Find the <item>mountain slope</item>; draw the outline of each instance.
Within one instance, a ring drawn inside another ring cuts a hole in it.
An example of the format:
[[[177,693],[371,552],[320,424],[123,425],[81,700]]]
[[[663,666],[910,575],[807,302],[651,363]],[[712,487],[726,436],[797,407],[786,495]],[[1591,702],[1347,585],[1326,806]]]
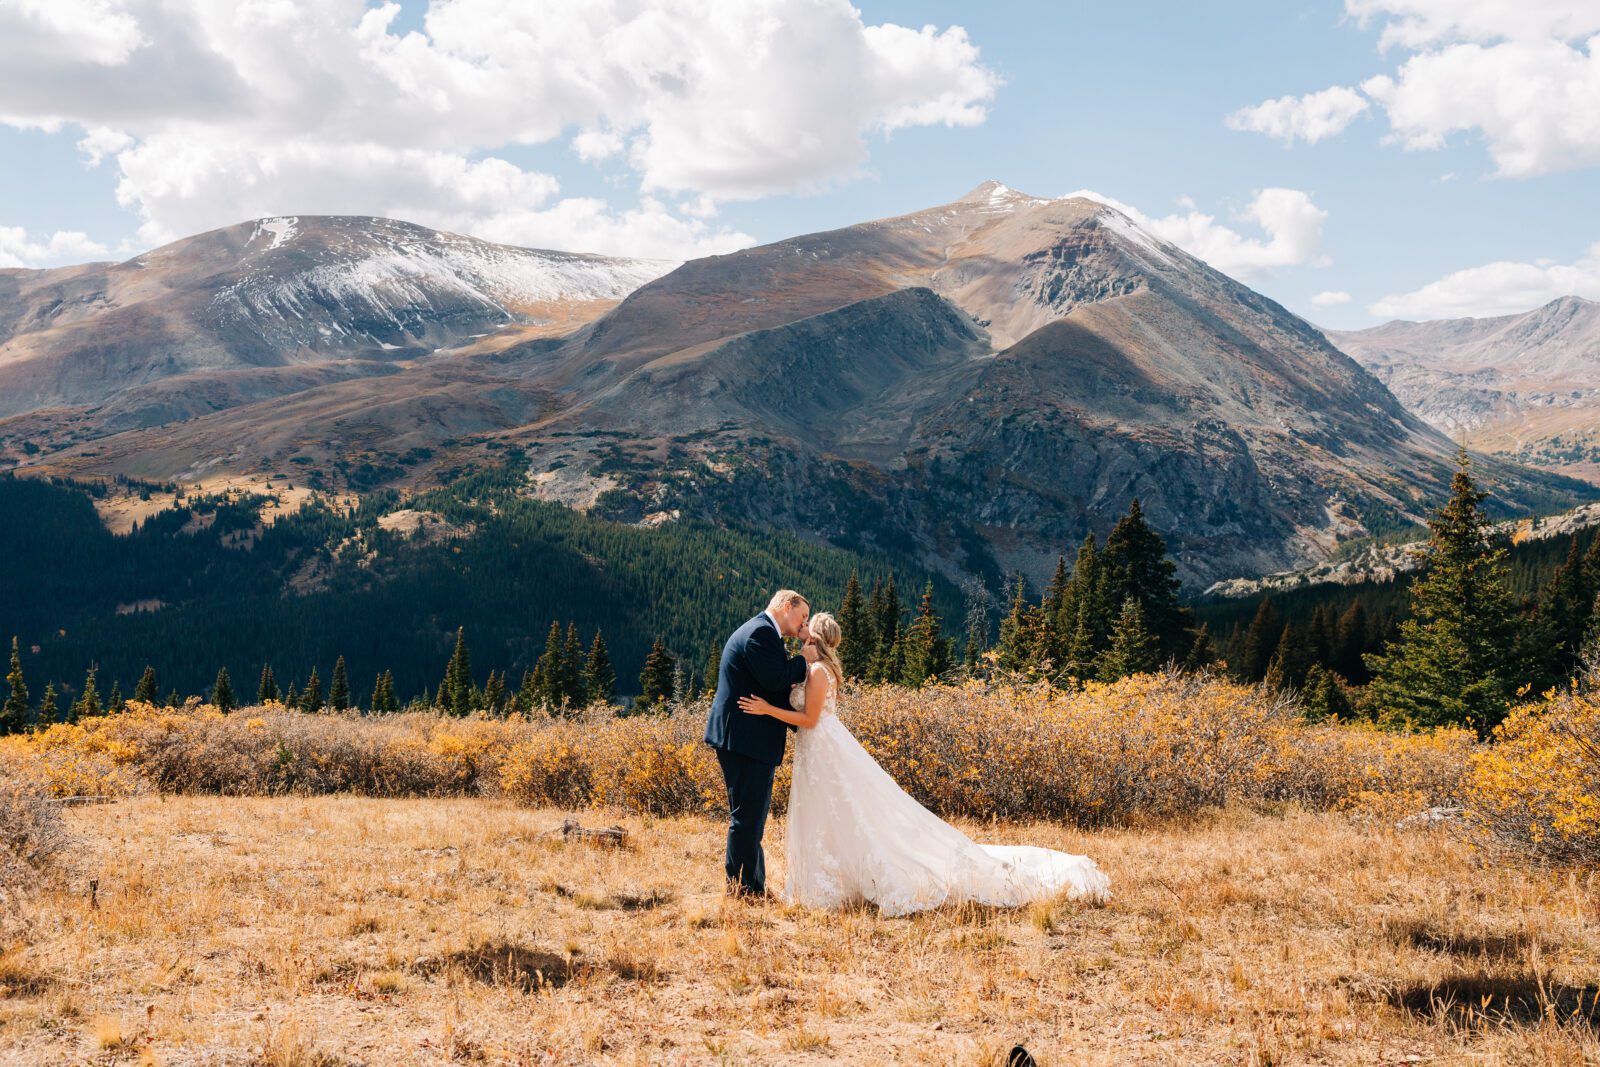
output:
[[[123,263],[37,271],[0,270],[0,417],[60,407],[117,404],[102,429],[153,425],[349,378],[393,373],[396,365],[509,328],[513,338],[570,332],[673,264],[514,248],[379,218],[328,216],[258,220],[187,238]]]
[[[1472,446],[1597,481],[1600,475],[1600,303],[1568,295],[1524,314],[1421,322],[1395,321],[1360,331],[1324,331],[1331,341],[1366,366],[1412,410],[1447,434],[1466,435]]]
[[[270,372],[327,375],[288,399],[257,399],[157,426],[142,426],[117,405],[0,420],[0,447],[33,472],[202,479],[228,472],[330,485],[427,484],[465,463],[518,454],[529,467],[528,493],[635,521],[671,516],[770,524],[853,549],[875,546],[995,582],[1016,569],[1038,581],[1090,531],[1103,537],[1134,496],[1171,544],[1188,587],[1317,562],[1345,540],[1413,523],[1446,491],[1455,446],[1404,408],[1384,386],[1301,318],[1140,228],[1113,208],[1085,198],[1040,199],[989,182],[951,204],[681,264],[582,324],[392,363],[380,359],[272,365]],[[1506,512],[1568,507],[1588,491],[1576,482],[1487,459],[1477,472]],[[312,317],[345,305],[255,299],[257,307],[304,307]],[[39,456],[21,456],[16,440],[51,441]]]

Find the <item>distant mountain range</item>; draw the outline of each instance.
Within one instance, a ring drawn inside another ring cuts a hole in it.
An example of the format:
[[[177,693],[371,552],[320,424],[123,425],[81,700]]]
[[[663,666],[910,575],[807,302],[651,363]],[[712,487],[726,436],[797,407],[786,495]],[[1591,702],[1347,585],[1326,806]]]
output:
[[[124,264],[0,274],[0,464],[38,473],[194,479],[231,475],[354,488],[428,485],[471,462],[515,456],[529,468],[528,493],[621,519],[657,523],[679,515],[769,524],[850,549],[876,545],[954,574],[1023,571],[1038,581],[1090,531],[1103,535],[1135,496],[1173,547],[1189,587],[1319,562],[1344,540],[1413,524],[1444,494],[1455,447],[1312,325],[1094,200],[1033,198],[990,181],[948,205],[678,265],[511,249],[374,218],[267,219],[181,241]],[[1506,513],[1563,509],[1600,492],[1558,475],[1484,457],[1477,471]]]
[[[1324,331],[1329,339],[1382,379],[1405,405],[1444,432],[1467,441],[1469,447],[1600,481],[1600,303],[1568,295],[1523,314],[1420,322],[1398,321],[1359,331]]]

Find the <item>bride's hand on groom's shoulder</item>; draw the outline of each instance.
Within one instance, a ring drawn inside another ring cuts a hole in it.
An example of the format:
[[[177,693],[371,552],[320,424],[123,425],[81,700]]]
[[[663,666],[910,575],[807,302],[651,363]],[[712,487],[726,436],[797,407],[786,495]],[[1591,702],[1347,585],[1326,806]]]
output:
[[[772,705],[759,697],[751,695],[740,697],[737,702],[740,708],[745,712],[750,714],[761,715],[767,714],[772,709]]]

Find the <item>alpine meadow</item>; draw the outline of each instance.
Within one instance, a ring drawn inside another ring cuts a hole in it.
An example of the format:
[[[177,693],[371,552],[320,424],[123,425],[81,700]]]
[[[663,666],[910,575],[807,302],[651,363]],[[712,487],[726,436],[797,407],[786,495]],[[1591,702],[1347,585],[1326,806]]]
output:
[[[0,1064],[232,1067],[880,1063],[981,1065],[1600,1064],[1600,199],[1600,12],[1577,0],[1511,8],[1478,0],[1317,0],[1294,8],[1172,4],[1150,10],[829,0],[585,3],[134,0],[0,0],[0,850]]]

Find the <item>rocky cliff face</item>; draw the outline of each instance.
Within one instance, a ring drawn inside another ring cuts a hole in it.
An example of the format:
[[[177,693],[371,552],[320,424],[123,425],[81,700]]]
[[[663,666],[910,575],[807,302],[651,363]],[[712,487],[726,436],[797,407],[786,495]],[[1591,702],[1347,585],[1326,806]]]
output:
[[[388,471],[402,452],[433,457],[406,476],[514,454],[529,465],[529,491],[635,521],[662,515],[778,525],[847,546],[874,543],[913,553],[952,573],[1024,571],[1038,581],[1091,530],[1103,536],[1135,496],[1175,550],[1188,587],[1320,561],[1342,541],[1416,520],[1446,491],[1455,448],[1311,325],[1093,200],[1035,198],[989,182],[952,204],[686,263],[634,289],[603,313],[587,313],[658,267],[614,267],[577,256],[554,290],[572,311],[556,322],[524,282],[520,305],[486,265],[464,286],[391,274],[382,256],[317,256],[263,280],[235,271],[226,286],[202,285],[193,305],[212,347],[288,397],[263,400],[230,383],[224,411],[189,412],[197,392],[160,383],[124,392],[101,407],[0,420],[0,449],[29,433],[52,446],[24,463],[48,472],[195,476],[207,470],[343,477],[353,455]],[[1505,509],[1559,508],[1577,500],[1581,485],[1488,459],[1478,469]],[[255,224],[207,239],[270,246],[280,234]],[[495,331],[488,324],[521,315],[518,325]]]

